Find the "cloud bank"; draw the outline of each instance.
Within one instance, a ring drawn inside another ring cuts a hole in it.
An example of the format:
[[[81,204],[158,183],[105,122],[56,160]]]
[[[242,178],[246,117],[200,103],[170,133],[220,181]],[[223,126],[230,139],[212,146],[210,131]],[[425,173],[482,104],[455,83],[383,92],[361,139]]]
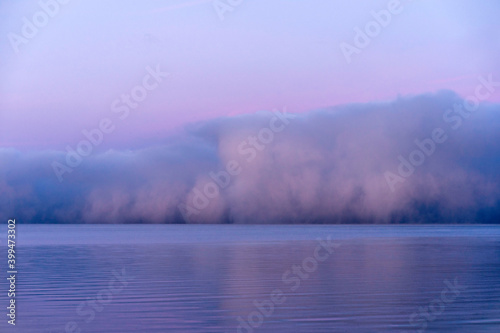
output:
[[[471,112],[459,107],[468,103],[451,91],[443,91],[438,93],[399,98],[391,102],[344,105],[295,115],[267,112],[215,119],[190,125],[181,133],[150,146],[132,150],[96,152],[84,158],[82,163],[59,181],[53,170],[54,160],[64,165],[67,152],[55,151],[22,152],[12,149],[0,149],[0,210],[4,217],[14,218],[21,223],[496,223],[500,222],[500,104],[483,103]],[[433,140],[436,129],[442,142]]]

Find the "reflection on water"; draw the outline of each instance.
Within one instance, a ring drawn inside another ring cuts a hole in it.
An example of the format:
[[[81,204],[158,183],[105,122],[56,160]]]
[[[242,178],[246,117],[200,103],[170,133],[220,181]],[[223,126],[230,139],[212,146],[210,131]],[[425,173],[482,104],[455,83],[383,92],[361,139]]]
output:
[[[150,232],[150,240],[158,239],[158,234],[182,233],[182,226],[166,226],[142,227],[138,234],[137,226],[73,226],[69,228],[58,226],[19,226],[17,320],[16,331],[25,333],[36,332],[115,332],[236,332],[240,324],[240,332],[416,332],[425,322],[427,332],[500,332],[500,227],[449,227],[445,230],[435,227],[418,226],[418,237],[411,237],[408,227],[385,227],[305,226],[285,227],[253,226],[234,228],[224,233],[222,226],[212,227],[221,232],[219,242],[215,233],[206,236],[207,226],[189,227],[185,241],[155,242],[148,243],[146,235]],[[49,231],[60,239],[78,234],[81,241],[74,245],[65,244],[49,245],[40,240]],[[437,303],[448,284],[455,282],[464,287],[452,301]],[[318,245],[317,236],[325,239],[329,234],[340,246],[330,252],[322,246],[317,254],[323,261],[313,260]],[[104,230],[109,233],[108,242],[94,241],[88,236]],[[10,328],[5,319],[0,324],[0,332]],[[8,290],[3,278],[0,284],[1,290]],[[273,294],[277,289],[285,294],[279,297]],[[247,235],[236,241],[229,241],[242,234]],[[137,242],[137,234],[145,239]]]

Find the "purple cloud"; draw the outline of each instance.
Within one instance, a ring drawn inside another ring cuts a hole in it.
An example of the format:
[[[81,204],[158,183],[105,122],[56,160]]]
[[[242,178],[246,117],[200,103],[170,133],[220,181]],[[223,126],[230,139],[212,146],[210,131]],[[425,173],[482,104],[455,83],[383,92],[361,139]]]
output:
[[[442,91],[436,94],[402,97],[390,102],[346,105],[289,116],[268,112],[219,118],[188,125],[182,133],[159,140],[154,144],[131,150],[98,152],[85,158],[81,164],[59,182],[52,168],[53,161],[65,162],[65,152],[43,151],[22,152],[12,149],[1,149],[0,182],[0,211],[25,223],[465,223],[496,223],[500,220],[500,105],[484,103],[456,128],[458,113],[454,113],[453,106],[465,102],[451,91]],[[432,155],[425,154],[425,160],[391,190],[385,176],[388,171],[398,176],[399,155],[408,160],[412,151],[420,149],[416,142],[431,137],[435,128],[441,128],[448,139],[436,145]]]

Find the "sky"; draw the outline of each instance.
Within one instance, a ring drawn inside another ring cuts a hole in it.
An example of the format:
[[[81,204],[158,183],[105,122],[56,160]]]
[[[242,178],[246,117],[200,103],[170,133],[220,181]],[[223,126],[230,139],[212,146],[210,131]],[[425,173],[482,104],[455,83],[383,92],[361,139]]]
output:
[[[375,223],[442,222],[494,222],[500,219],[499,137],[500,85],[498,1],[445,0],[441,1],[396,0],[382,1],[264,0],[242,1],[231,6],[224,0],[116,1],[29,1],[17,2],[0,1],[0,173],[1,212],[34,223],[314,223],[371,222]]]
[[[0,2],[0,74],[0,146],[26,150],[43,148],[60,150],[81,140],[81,130],[96,127],[102,117],[109,117],[112,102],[141,82],[147,67],[159,67],[171,75],[158,88],[151,92],[130,117],[107,139],[102,148],[127,148],[182,129],[188,123],[223,116],[242,114],[285,107],[291,112],[303,112],[340,104],[391,100],[399,95],[417,94],[449,89],[465,97],[469,94],[479,74],[498,73],[500,44],[497,33],[500,4],[496,1],[401,1],[398,14],[391,15],[390,23],[347,63],[340,46],[342,42],[353,45],[356,27],[363,29],[373,18],[371,13],[387,9],[390,1],[309,1],[264,0],[244,1],[220,18],[211,1],[181,0],[157,1],[73,1],[62,5],[34,37],[14,47],[9,38],[10,33],[22,36],[23,17],[33,23],[33,16],[42,9],[38,1]],[[500,94],[496,93],[490,100],[500,102]]]

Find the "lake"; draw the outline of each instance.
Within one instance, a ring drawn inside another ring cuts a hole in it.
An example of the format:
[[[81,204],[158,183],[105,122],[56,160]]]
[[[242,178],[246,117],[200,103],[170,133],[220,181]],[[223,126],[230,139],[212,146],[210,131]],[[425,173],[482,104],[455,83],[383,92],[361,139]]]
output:
[[[324,225],[81,225],[17,225],[17,247],[16,326],[13,330],[4,313],[0,326],[0,332],[101,332],[105,333],[152,332],[302,332],[306,333],[321,332],[500,332],[500,226],[468,225],[329,226]],[[8,284],[5,278],[0,280],[2,307],[6,313]],[[5,235],[0,241],[6,262]]]

